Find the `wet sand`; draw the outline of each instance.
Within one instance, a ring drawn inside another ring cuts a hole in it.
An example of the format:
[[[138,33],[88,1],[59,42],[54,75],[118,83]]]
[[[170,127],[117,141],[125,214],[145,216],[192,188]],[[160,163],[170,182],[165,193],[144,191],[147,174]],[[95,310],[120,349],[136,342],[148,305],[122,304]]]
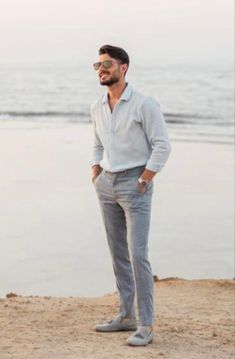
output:
[[[91,182],[89,162],[91,156],[92,138],[92,129],[90,124],[64,125],[32,123],[14,122],[1,123],[0,140],[0,235],[1,240],[0,263],[0,297],[13,290],[22,295],[81,296],[92,297],[115,291],[115,281],[96,194]],[[234,210],[234,154],[232,145],[172,141],[172,152],[166,166],[155,178],[151,224],[149,240],[149,255],[153,270],[160,278],[174,276],[190,279],[205,278],[233,278],[234,258],[233,254]]]

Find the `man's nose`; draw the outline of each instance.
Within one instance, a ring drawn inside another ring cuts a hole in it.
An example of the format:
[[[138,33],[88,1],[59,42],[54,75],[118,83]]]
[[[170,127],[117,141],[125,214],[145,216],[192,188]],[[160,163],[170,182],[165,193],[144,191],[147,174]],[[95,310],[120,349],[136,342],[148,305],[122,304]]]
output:
[[[99,71],[99,73],[103,71],[103,69],[106,73],[107,71],[104,66],[103,63],[101,63],[98,71]]]
[[[104,68],[103,64],[100,64],[99,70],[98,70],[100,74],[104,69]]]

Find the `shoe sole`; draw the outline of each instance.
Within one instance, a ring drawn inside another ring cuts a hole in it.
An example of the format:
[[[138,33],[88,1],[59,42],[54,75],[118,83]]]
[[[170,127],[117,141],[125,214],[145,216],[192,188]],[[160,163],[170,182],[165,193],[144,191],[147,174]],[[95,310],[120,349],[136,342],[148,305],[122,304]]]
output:
[[[124,328],[116,329],[118,328],[114,329],[101,329],[95,328],[95,331],[98,332],[106,332],[104,333],[113,332],[128,331],[136,331],[137,329],[137,327],[133,328],[133,327],[131,328]]]
[[[148,344],[152,344],[154,340],[154,338],[151,339],[151,340],[146,343],[140,344],[142,343],[136,344],[138,343],[133,344],[135,343],[128,342],[126,343],[130,346],[147,346]]]
[[[139,344],[127,343],[128,345],[133,347],[140,346],[147,346],[148,344],[152,344],[153,342],[153,338],[152,340],[145,344]]]

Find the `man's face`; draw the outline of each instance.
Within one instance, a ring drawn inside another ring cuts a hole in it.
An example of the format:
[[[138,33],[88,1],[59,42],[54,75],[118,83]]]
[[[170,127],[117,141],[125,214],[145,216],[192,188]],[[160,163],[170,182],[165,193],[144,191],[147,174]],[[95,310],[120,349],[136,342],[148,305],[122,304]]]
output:
[[[125,70],[127,65],[126,64],[122,64],[115,59],[110,57],[108,54],[103,54],[99,56],[99,62],[107,61],[105,60],[111,61],[111,66],[108,68],[104,68],[103,64],[99,67],[98,74],[100,82],[101,85],[106,86],[111,86],[116,83],[123,77],[124,77]]]

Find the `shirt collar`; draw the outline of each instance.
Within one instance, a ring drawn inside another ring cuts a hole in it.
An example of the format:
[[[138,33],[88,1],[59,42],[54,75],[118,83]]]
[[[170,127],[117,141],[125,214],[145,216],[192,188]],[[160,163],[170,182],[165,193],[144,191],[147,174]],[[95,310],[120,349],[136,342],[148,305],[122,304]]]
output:
[[[125,89],[120,98],[120,100],[127,101],[129,100],[133,91],[133,88],[128,82],[127,85]],[[108,92],[107,92],[103,95],[102,99],[102,103],[107,103],[108,101]]]

